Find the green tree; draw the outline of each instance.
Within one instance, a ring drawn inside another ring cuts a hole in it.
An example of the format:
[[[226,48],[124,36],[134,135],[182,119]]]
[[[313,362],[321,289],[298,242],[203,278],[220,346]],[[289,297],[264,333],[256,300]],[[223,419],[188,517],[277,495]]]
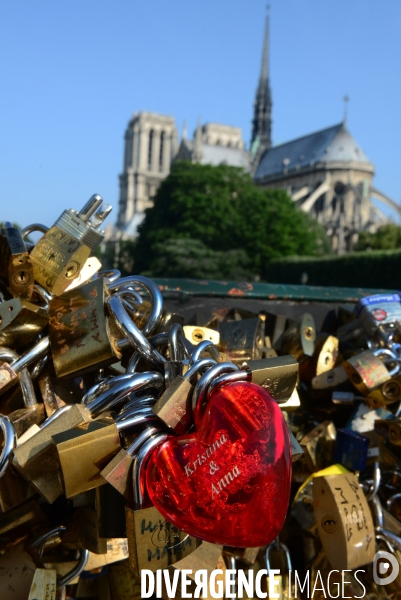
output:
[[[366,232],[361,232],[357,243],[354,249],[355,251],[376,250],[391,250],[401,248],[401,227],[391,223],[379,227],[375,233]]]
[[[283,190],[262,190],[254,185],[250,176],[241,169],[225,165],[216,166],[192,164],[188,162],[177,162],[173,166],[169,176],[161,183],[154,200],[154,206],[146,211],[146,216],[139,229],[139,235],[135,250],[135,271],[153,273],[151,269],[162,263],[166,255],[166,244],[173,239],[198,240],[210,250],[220,252],[239,250],[243,252],[241,260],[237,264],[248,265],[249,272],[263,276],[268,262],[273,258],[290,255],[317,255],[329,252],[329,243],[323,228],[308,215],[298,210],[293,202]]]
[[[165,243],[156,245],[153,259],[149,271],[144,273],[154,277],[174,277],[206,279],[227,279],[247,281],[254,278],[250,261],[246,253],[242,250],[214,251],[199,240],[179,238],[171,238]]]

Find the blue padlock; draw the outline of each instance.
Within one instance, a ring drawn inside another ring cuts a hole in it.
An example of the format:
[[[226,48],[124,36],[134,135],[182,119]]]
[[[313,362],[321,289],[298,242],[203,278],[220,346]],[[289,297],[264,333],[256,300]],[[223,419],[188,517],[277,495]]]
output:
[[[361,434],[348,429],[340,429],[337,430],[337,434],[334,452],[334,462],[341,464],[350,470],[355,471],[363,471],[365,468],[368,455],[368,451],[370,442],[368,438]]]

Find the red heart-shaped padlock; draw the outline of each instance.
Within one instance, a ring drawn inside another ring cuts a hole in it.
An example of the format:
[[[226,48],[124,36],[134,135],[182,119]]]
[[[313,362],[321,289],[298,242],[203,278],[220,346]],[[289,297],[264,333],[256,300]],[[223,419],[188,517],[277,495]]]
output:
[[[291,475],[291,450],[287,428],[279,406],[263,388],[255,384],[243,382],[233,382],[212,391],[197,433],[189,434],[168,440],[155,450],[149,460],[146,471],[146,482],[149,495],[155,507],[173,524],[194,536],[210,542],[240,547],[253,547],[266,545],[276,538],[283,526],[289,502]]]

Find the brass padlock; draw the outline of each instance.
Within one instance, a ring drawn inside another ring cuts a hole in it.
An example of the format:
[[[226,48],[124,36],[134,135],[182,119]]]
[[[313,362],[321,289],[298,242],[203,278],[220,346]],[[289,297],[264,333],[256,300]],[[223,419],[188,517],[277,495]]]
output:
[[[314,511],[320,538],[326,555],[332,567],[339,570],[354,569],[372,562],[375,554],[375,533],[372,517],[368,503],[355,475],[348,473],[340,475],[332,475],[314,478],[313,491]]]
[[[63,492],[61,480],[61,474],[52,447],[53,443],[52,435],[80,425],[91,420],[91,415],[87,408],[79,404],[75,404],[61,409],[44,422],[40,429],[28,439],[17,445],[14,451],[13,463],[15,467],[42,496],[50,503],[54,502]]]
[[[344,383],[349,381],[348,376],[343,366],[340,365],[315,376],[311,381],[311,386],[313,390],[325,390],[329,391],[334,390],[343,385]]]
[[[312,356],[314,352],[316,335],[316,329],[314,320],[311,314],[305,312],[303,316],[294,323],[284,332],[281,350],[281,354],[292,354],[299,362],[306,357]]]
[[[12,226],[11,222],[6,222],[0,232],[0,282],[4,284],[11,292],[12,296],[27,300],[31,298],[33,291],[34,280],[32,263],[20,231],[17,227]]]
[[[304,457],[308,467],[311,472],[319,471],[327,467],[331,464],[336,436],[336,426],[330,421],[325,421],[317,426],[310,432],[304,436],[300,442],[300,446],[304,451]]]
[[[375,420],[374,425],[375,430],[382,436],[392,444],[397,446],[401,446],[401,418],[395,419],[389,419]]]
[[[205,358],[197,361],[190,367],[183,377],[177,376],[172,383],[166,390],[152,408],[152,412],[166,425],[178,435],[182,435],[188,431],[192,424],[191,417],[191,403],[194,387],[191,382],[199,371],[217,364],[215,360]]]
[[[190,583],[187,590],[192,596],[196,588],[196,585],[194,580],[197,572],[201,570],[207,574],[206,581],[206,590],[202,590],[199,597],[204,600],[216,596],[211,596],[209,584],[211,573],[216,570],[221,570],[223,576],[225,571],[224,562],[221,554],[223,546],[207,542],[203,542],[200,546],[189,555],[176,562],[173,566],[168,567],[170,581],[174,581],[174,575],[176,571],[187,571]],[[156,587],[155,594],[165,600],[169,600],[169,595],[164,581],[163,580],[161,593]],[[179,579],[174,597],[179,600],[182,598],[182,591]],[[224,578],[217,576],[215,580],[218,586],[220,581],[224,582]],[[222,593],[221,598],[224,598]]]
[[[184,325],[183,329],[185,337],[193,344],[196,345],[206,340],[210,341],[217,346],[220,342],[220,338],[221,334],[213,329],[206,327],[195,326],[189,325]]]
[[[122,355],[118,349],[117,342],[121,336],[112,319],[105,314],[105,298],[109,295],[105,281],[101,278],[54,298],[50,303],[50,320],[49,335],[55,371],[58,377],[75,375],[81,372],[116,362]]]
[[[98,555],[104,555],[107,551],[107,540],[100,535],[97,511],[91,508],[85,507],[78,507],[75,511],[72,517],[68,523],[62,536],[62,542],[68,547],[84,549]]]
[[[191,553],[199,546],[201,542],[170,524],[159,512],[155,507],[143,508],[143,496],[140,484],[142,477],[142,471],[151,452],[169,437],[165,434],[159,434],[148,440],[141,448],[136,457],[133,468],[133,485],[135,510],[126,507],[127,533],[130,569],[138,575],[143,568],[153,571],[166,568]]]
[[[55,223],[36,244],[31,253],[31,258],[35,281],[48,291],[57,296],[63,293],[74,278],[78,276],[90,254],[102,241],[104,237],[104,232],[98,229],[101,224],[110,212],[112,208],[107,205],[102,208],[103,199],[98,195],[93,195],[78,214],[74,209],[65,210]]]
[[[338,351],[339,342],[336,337],[322,333],[321,333],[316,336],[315,346],[313,354],[311,357],[305,357],[305,359],[301,361],[300,370],[300,378],[304,381],[310,381],[315,377],[320,375],[334,368],[337,360],[339,349]]]
[[[225,321],[220,324],[219,333],[220,331],[220,342],[218,345],[219,350],[226,353],[232,362],[239,365],[246,361],[260,359],[262,356],[262,352],[265,345],[265,321],[258,316],[257,318],[244,319],[237,321]]]
[[[246,367],[250,369],[252,374],[252,382],[258,384],[268,391],[278,404],[283,404],[287,402],[293,394],[298,378],[299,364],[292,355],[282,356],[256,360],[250,360],[243,363],[242,368]]]
[[[366,395],[370,394],[373,390],[391,379],[392,375],[397,373],[399,369],[398,363],[390,373],[383,362],[376,353],[370,350],[367,350],[349,358],[343,364],[344,368],[351,382],[362,394]]]
[[[264,312],[265,322],[265,336],[269,336],[270,340],[271,346],[274,350],[281,351],[283,336],[287,326],[287,317],[283,315],[270,313],[271,312]]]
[[[69,498],[81,493],[105,484],[105,479],[101,476],[101,472],[121,448],[119,432],[134,427],[143,423],[145,415],[150,417],[150,410],[144,411],[138,411],[134,409],[131,413],[124,413],[123,418],[118,418],[114,421],[110,418],[99,419],[59,433],[51,436],[57,451],[58,460],[61,467],[66,498]]]
[[[366,401],[370,408],[374,408],[385,407],[401,400],[401,375],[396,375],[373,390],[369,392]]]
[[[160,426],[155,415],[143,414],[143,421],[147,426],[145,430],[138,435],[130,446],[126,449],[122,448],[117,454],[100,473],[103,478],[110,484],[122,495],[128,500],[132,501],[132,467],[135,456],[141,446],[151,437],[160,432]]]
[[[299,395],[298,390],[295,388],[292,394],[288,400],[284,403],[279,405],[281,410],[285,413],[288,412],[292,412],[297,410],[301,405],[301,403]]]

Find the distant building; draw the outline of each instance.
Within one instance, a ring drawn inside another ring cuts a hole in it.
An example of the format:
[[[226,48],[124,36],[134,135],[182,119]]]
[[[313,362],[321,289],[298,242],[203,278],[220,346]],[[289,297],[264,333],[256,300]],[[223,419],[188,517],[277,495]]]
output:
[[[189,160],[194,163],[218,165],[222,163],[244,168],[248,171],[250,167],[248,154],[244,149],[245,144],[242,138],[242,132],[240,128],[232,127],[224,125],[208,123],[202,126],[199,124],[194,133],[194,137],[192,141],[183,138],[178,152],[174,160]]]
[[[151,207],[158,185],[168,175],[173,160],[189,160],[194,163],[218,165],[226,164],[243,168],[252,173],[256,184],[263,188],[284,188],[300,208],[315,217],[325,228],[331,240],[332,249],[339,253],[351,250],[361,230],[374,231],[388,219],[372,202],[372,197],[381,200],[401,215],[401,207],[373,186],[374,167],[347,129],[345,121],[336,125],[277,146],[272,146],[272,98],[269,77],[269,18],[267,14],[265,26],[261,70],[254,101],[250,150],[246,150],[240,128],[214,123],[198,124],[192,140],[187,139],[185,128],[180,144],[174,118],[147,112],[135,113],[128,125],[125,136],[124,170],[120,177],[120,195],[118,217],[113,238],[133,238],[144,215],[145,208]]]
[[[118,214],[116,229],[117,237],[134,237],[136,233],[136,228],[143,218],[145,209],[152,206],[152,199],[160,182],[168,175],[172,159],[176,155],[178,148],[178,135],[174,118],[148,112],[135,113],[128,124],[125,136],[124,169],[120,177],[120,194]]]

